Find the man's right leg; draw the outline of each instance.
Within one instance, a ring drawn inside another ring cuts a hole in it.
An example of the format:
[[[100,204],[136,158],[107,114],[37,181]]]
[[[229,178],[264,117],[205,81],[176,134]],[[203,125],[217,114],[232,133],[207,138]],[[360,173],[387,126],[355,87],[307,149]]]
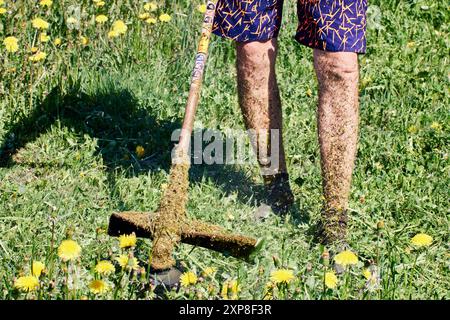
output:
[[[255,41],[243,43],[237,43],[237,75],[239,102],[246,127],[250,131],[251,139],[261,170],[267,191],[268,203],[276,213],[285,213],[293,203],[293,196],[289,184],[282,135],[282,113],[280,96],[276,78],[275,67],[277,51],[277,40],[275,38],[265,41]],[[278,157],[277,166],[267,161]],[[272,133],[277,134],[277,139],[270,139]]]

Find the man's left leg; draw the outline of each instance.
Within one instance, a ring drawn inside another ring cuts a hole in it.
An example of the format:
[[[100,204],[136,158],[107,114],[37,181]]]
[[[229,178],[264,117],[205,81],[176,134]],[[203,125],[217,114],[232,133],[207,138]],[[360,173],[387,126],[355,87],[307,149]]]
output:
[[[366,20],[367,0],[342,0],[338,1],[320,0],[298,0],[297,4],[299,22],[296,35],[297,42],[314,49],[314,63],[319,85],[318,130],[321,159],[323,189],[325,201],[320,224],[320,236],[322,243],[329,243],[345,240],[347,223],[347,211],[352,175],[357,149],[359,108],[358,103],[358,54],[366,53]]]
[[[314,53],[314,63],[319,85],[319,102],[317,115],[318,121],[318,134],[320,146],[323,187],[325,202],[321,219],[321,242],[328,243],[344,240],[346,236],[348,202],[350,191],[352,174],[357,150],[359,115],[358,92],[358,81],[359,75],[357,54],[352,52],[327,52],[315,48]]]

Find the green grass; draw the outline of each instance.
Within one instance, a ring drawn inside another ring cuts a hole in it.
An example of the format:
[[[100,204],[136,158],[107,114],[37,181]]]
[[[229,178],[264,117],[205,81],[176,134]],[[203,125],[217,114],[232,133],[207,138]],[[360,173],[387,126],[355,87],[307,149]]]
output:
[[[6,2],[12,12],[0,16],[0,39],[13,34],[19,39],[19,52],[12,54],[0,49],[0,144],[4,150],[17,150],[15,154],[0,166],[0,299],[40,298],[45,299],[94,298],[86,285],[96,276],[93,270],[96,262],[119,254],[118,242],[104,234],[110,213],[119,210],[153,211],[157,208],[163,184],[167,183],[171,147],[170,134],[181,125],[201,18],[195,8],[200,1],[160,1],[161,7],[155,15],[166,11],[172,15],[172,22],[148,26],[136,17],[142,10],[142,1],[114,0],[99,10],[89,1],[55,1],[50,11],[26,5],[24,1]],[[321,203],[321,177],[315,118],[317,87],[312,64],[312,52],[292,39],[296,21],[294,6],[289,2],[286,7],[277,68],[285,115],[285,133],[289,167],[298,213],[283,219],[272,217],[264,222],[254,222],[251,217],[261,189],[257,166],[192,166],[188,210],[190,216],[219,224],[230,230],[266,239],[265,247],[252,264],[202,249],[180,244],[174,255],[189,269],[199,274],[205,267],[212,266],[218,269],[214,279],[207,279],[193,287],[170,294],[171,298],[218,298],[224,281],[237,279],[240,287],[239,299],[262,299],[271,272],[279,267],[293,270],[296,278],[288,287],[280,286],[274,294],[275,298],[306,299],[449,299],[449,150],[449,14],[445,2],[426,0],[373,0],[370,5],[379,7],[381,14],[379,24],[369,23],[367,54],[361,57],[361,135],[350,204],[350,246],[361,262],[340,276],[336,290],[324,290],[323,273],[330,268],[320,260],[323,248],[314,242],[309,232],[317,220]],[[207,129],[243,129],[243,124],[236,98],[233,44],[214,38],[197,119]],[[39,14],[52,24],[48,32],[52,39],[62,37],[62,45],[57,48],[51,43],[39,45],[48,55],[45,61],[32,65],[28,60],[35,33],[29,21]],[[100,298],[151,298],[151,290],[143,289],[143,281],[119,272],[109,278],[116,288]],[[24,294],[13,288],[14,278],[28,273],[33,259],[45,262],[47,269],[38,292]],[[66,237],[71,237],[83,247],[81,259],[71,264],[67,273],[56,255],[56,247]],[[381,278],[380,288],[372,292],[366,290],[362,270],[371,264],[377,265]],[[82,4],[82,25],[79,31],[66,28],[68,6]],[[129,22],[127,34],[111,41],[106,36],[109,26],[116,18]],[[433,236],[433,245],[418,251],[410,245],[410,238],[421,231]],[[139,240],[135,252],[143,266],[148,259],[151,241]],[[93,14],[106,13],[111,21],[99,28],[92,20]],[[137,145],[145,146],[147,161],[140,161],[134,152]],[[77,279],[75,290],[68,290],[64,279],[68,275]],[[79,44],[79,34],[91,39],[87,47]],[[384,229],[376,229],[379,221],[385,221]]]

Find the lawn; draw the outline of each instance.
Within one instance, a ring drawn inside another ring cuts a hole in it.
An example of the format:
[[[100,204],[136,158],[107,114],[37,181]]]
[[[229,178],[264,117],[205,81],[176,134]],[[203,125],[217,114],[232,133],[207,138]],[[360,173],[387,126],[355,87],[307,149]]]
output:
[[[138,239],[136,247],[121,249],[118,240],[105,234],[110,213],[121,210],[154,211],[168,179],[172,131],[181,126],[202,16],[198,9],[201,0],[159,0],[157,8],[144,7],[144,1],[121,0],[93,1],[60,0],[47,7],[25,1],[0,1],[0,42],[0,299],[150,299],[154,297],[153,287],[147,285],[149,274],[145,272],[151,248],[150,240]],[[188,245],[180,245],[174,254],[187,271],[197,275],[177,292],[166,293],[170,299],[450,299],[449,204],[449,79],[449,6],[443,1],[421,0],[372,0],[370,4],[368,19],[368,52],[360,58],[361,80],[360,88],[361,122],[360,142],[350,204],[349,244],[359,261],[338,274],[336,286],[325,283],[333,272],[327,250],[315,242],[311,232],[318,218],[322,201],[319,153],[315,117],[317,86],[312,63],[312,51],[292,40],[296,25],[295,1],[286,1],[277,69],[285,116],[284,126],[289,169],[297,208],[284,219],[274,216],[262,222],[253,221],[252,214],[261,196],[261,180],[256,162],[248,165],[193,165],[190,174],[188,213],[192,217],[221,225],[229,230],[265,239],[265,246],[251,263]],[[196,133],[206,129],[244,129],[238,106],[235,82],[235,52],[231,42],[213,38],[196,125]],[[31,274],[31,265],[38,260],[46,267],[35,289],[25,293],[17,288],[17,278]],[[63,262],[57,249],[64,239],[74,239],[82,248],[80,258]],[[421,232],[433,237],[431,245],[418,248],[410,240]],[[287,283],[276,283],[272,272],[284,270],[295,277]],[[2,41],[9,36],[18,38],[18,51],[9,53]],[[116,270],[105,276],[96,265],[101,260],[109,260]],[[116,20],[125,21],[127,28],[122,35],[109,33]],[[47,30],[38,30],[31,25],[37,16],[49,23]],[[122,255],[137,259],[138,268],[131,261],[123,268],[117,260]],[[93,288],[92,281],[101,279],[106,287]],[[109,20],[101,24],[94,18],[102,13]],[[170,21],[160,21],[161,14],[170,14]]]

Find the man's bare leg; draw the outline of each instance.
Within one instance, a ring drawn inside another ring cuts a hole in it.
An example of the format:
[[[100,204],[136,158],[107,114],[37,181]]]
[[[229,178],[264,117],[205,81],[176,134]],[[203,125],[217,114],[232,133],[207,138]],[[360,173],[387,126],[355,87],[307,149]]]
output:
[[[358,87],[359,72],[357,54],[349,52],[327,52],[319,50],[314,50],[314,63],[319,85],[318,128],[318,137],[319,137],[325,206],[322,212],[322,242],[329,243],[345,239],[346,235],[347,219],[346,213],[351,185],[352,175],[357,149],[359,118]]]
[[[239,101],[246,128],[255,130],[255,135],[251,136],[264,179],[265,184],[268,188],[268,199],[272,208],[281,213],[285,212],[293,202],[293,196],[289,186],[282,135],[282,113],[280,97],[275,71],[275,66],[277,51],[277,39],[261,42],[237,43],[237,68]],[[274,169],[267,161],[267,156],[271,156],[271,149],[278,150],[278,165]],[[271,140],[267,139],[272,128],[278,130],[279,140],[277,145],[271,145]]]

